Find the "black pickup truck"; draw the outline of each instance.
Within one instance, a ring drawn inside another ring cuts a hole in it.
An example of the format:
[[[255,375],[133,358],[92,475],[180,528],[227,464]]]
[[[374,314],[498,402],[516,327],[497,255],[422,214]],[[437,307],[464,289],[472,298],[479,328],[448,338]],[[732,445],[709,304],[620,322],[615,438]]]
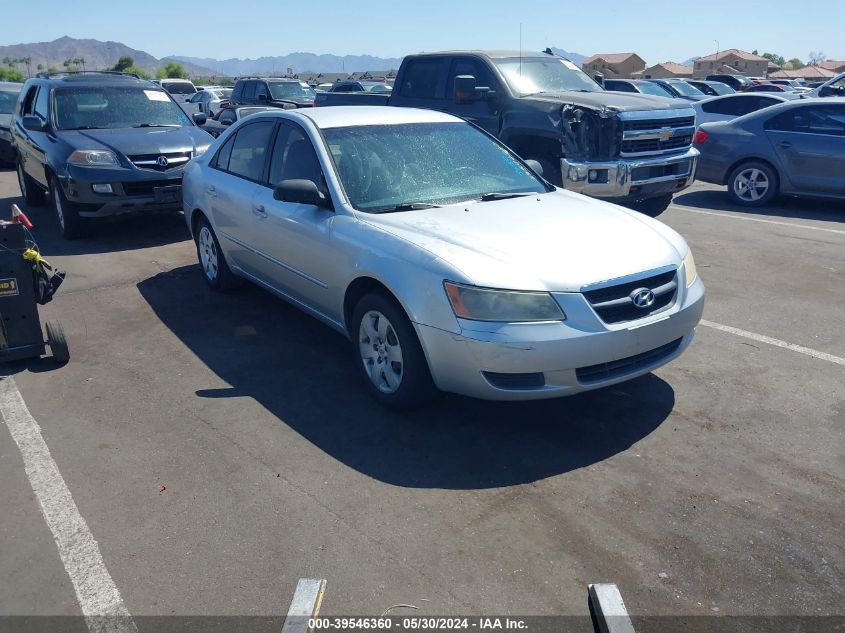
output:
[[[316,106],[351,105],[382,105],[436,109],[467,119],[502,140],[524,158],[536,160],[543,167],[543,175],[554,184],[598,198],[624,204],[650,214],[660,213],[669,205],[673,194],[689,186],[693,182],[698,153],[692,146],[696,115],[688,102],[647,95],[606,91],[569,60],[547,53],[500,51],[456,51],[410,55],[403,60],[391,96],[368,93],[317,93]]]

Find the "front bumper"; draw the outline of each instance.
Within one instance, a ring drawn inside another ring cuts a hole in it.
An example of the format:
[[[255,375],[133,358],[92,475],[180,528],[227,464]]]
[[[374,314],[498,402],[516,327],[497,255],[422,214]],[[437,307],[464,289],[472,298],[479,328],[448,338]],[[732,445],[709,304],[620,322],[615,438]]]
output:
[[[564,188],[593,197],[613,199],[640,199],[683,190],[694,181],[699,151],[692,147],[682,154],[634,159],[622,159],[606,162],[585,162],[571,161],[566,158],[561,158],[561,170]]]
[[[681,290],[672,309],[647,318],[614,326],[604,324],[580,293],[552,293],[567,313],[567,321],[553,323],[485,324],[463,321],[460,335],[415,323],[435,384],[442,390],[487,400],[524,400],[560,397],[619,383],[650,372],[679,356],[693,340],[704,306],[704,287],[699,277],[689,288]],[[529,381],[519,384],[520,376],[541,376],[535,385]]]
[[[181,182],[183,166],[164,172],[149,170],[118,168],[99,168],[68,166],[66,173],[60,179],[65,194],[69,201],[77,205],[79,215],[83,217],[96,218],[128,214],[150,213],[181,210],[182,205]],[[112,189],[112,193],[96,193],[92,186],[96,184],[109,184]]]

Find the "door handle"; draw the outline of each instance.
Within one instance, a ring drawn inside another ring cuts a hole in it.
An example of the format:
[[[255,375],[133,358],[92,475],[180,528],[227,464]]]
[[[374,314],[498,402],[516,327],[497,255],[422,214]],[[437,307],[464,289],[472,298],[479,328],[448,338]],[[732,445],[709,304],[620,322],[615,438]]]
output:
[[[787,141],[783,141],[779,143],[779,145],[781,148],[788,149],[792,147],[792,143]]]
[[[255,205],[253,208],[253,213],[257,216],[261,218],[265,218],[267,217],[267,213],[263,205]]]
[[[210,197],[215,197],[217,196],[216,189],[213,185],[209,185],[206,190]]]

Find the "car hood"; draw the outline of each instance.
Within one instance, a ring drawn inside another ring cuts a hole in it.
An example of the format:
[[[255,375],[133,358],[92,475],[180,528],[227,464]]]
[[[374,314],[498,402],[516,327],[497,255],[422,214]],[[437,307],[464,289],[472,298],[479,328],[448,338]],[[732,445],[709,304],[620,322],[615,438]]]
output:
[[[619,112],[675,109],[689,105],[675,99],[638,93],[627,93],[607,91],[598,91],[596,92],[577,92],[543,93],[524,98],[538,101],[558,103],[570,103],[581,106],[597,109],[606,109]]]
[[[97,144],[123,155],[157,154],[204,150],[214,139],[206,132],[198,127],[184,126],[185,127],[107,129],[68,131],[63,133],[65,140],[78,149],[98,149]]]
[[[552,193],[481,203],[474,202],[433,209],[385,214],[360,214],[361,219],[437,256],[465,276],[462,281],[486,287],[577,292],[585,285],[680,263],[687,250],[686,242],[675,231],[655,220],[615,205],[570,192],[559,190]]]

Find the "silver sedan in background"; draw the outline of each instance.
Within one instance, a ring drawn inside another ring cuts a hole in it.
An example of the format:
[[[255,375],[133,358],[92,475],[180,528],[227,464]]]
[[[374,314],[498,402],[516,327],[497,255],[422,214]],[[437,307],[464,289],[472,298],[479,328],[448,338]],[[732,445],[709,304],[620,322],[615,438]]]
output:
[[[460,119],[437,111],[386,107],[356,106],[265,112],[246,117],[227,130],[203,156],[190,162],[184,176],[183,204],[205,280],[214,289],[226,289],[243,277],[282,297],[350,338],[354,361],[371,393],[385,405],[409,406],[427,402],[435,388],[481,398],[507,400],[549,398],[614,384],[646,373],[677,357],[691,342],[703,309],[704,293],[689,247],[679,234],[658,221],[628,209],[555,188],[537,175],[539,165],[526,163],[492,137]]]
[[[227,102],[232,93],[232,89],[224,88],[213,88],[209,87],[199,91],[191,97],[189,103],[195,104],[199,112],[206,114],[207,117],[213,117],[220,111],[222,103]]]

